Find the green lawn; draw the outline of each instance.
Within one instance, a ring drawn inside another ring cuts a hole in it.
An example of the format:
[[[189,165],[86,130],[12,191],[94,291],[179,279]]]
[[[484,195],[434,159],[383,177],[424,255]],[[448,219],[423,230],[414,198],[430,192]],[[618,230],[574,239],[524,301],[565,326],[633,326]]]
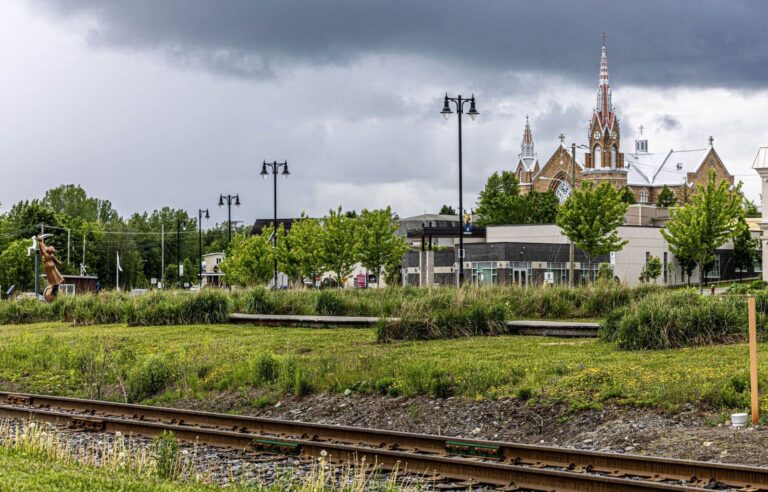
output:
[[[271,403],[286,393],[362,391],[401,395],[465,396],[470,398],[533,397],[536,402],[564,401],[577,408],[601,405],[607,401],[640,406],[672,407],[688,402],[714,407],[741,408],[748,403],[748,356],[745,344],[648,352],[624,352],[599,341],[514,336],[484,337],[418,342],[376,343],[372,329],[324,329],[268,328],[239,325],[210,325],[171,327],[129,327],[122,325],[75,327],[63,324],[0,325],[0,386],[24,391],[121,400],[127,394],[132,400],[173,404],[183,398],[208,398],[226,391],[254,395],[250,388],[265,388],[251,403],[255,406]],[[768,364],[768,345],[760,346],[762,367]]]

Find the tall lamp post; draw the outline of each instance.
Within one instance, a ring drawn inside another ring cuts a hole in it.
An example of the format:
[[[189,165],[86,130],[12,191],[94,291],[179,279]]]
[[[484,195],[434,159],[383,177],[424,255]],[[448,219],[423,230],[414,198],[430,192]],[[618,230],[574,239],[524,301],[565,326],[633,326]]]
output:
[[[456,97],[449,97],[446,92],[443,109],[441,113],[447,121],[453,112],[449,103],[452,102],[456,109],[456,113],[458,117],[458,138],[459,184],[459,208],[458,212],[459,218],[459,244],[458,261],[459,265],[458,274],[458,286],[463,285],[464,279],[464,243],[463,238],[464,232],[463,209],[462,150],[462,115],[464,111],[464,106],[468,101],[470,104],[470,108],[467,114],[473,122],[479,114],[476,108],[474,95],[470,98],[462,98],[461,94]]]
[[[281,162],[274,161],[270,163],[263,161],[262,168],[260,175],[266,180],[270,172],[268,169],[269,167],[273,176],[273,189],[274,193],[273,198],[273,214],[274,220],[273,225],[274,229],[273,234],[274,279],[274,284],[273,289],[277,289],[278,276],[277,255],[276,246],[277,248],[277,231],[278,227],[277,222],[277,177],[279,169],[282,167],[282,175],[287,178],[290,174],[287,161]]]
[[[220,208],[224,206],[225,200],[228,207],[228,247],[231,242],[231,227],[232,223],[231,218],[231,207],[233,203],[233,199],[236,207],[240,206],[239,194],[234,195],[220,195],[219,206]]]
[[[177,264],[178,287],[181,287],[182,283],[181,278],[183,274],[183,266],[181,262],[181,249],[180,232],[182,227],[186,228],[186,223],[177,217],[177,246],[176,250]]]
[[[198,272],[199,280],[199,287],[202,288],[203,269],[202,262],[202,220],[204,217],[207,221],[210,218],[208,209],[199,209],[198,216],[198,224],[199,260],[199,274]]]

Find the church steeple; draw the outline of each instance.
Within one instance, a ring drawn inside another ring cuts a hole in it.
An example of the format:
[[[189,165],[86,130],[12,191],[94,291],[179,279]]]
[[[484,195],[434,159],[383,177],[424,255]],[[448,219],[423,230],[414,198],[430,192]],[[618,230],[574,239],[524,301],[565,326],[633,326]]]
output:
[[[602,35],[602,46],[599,77],[599,84],[597,94],[597,98],[596,111],[600,118],[601,126],[605,127],[613,112],[612,97],[609,80],[607,56],[605,41],[605,32]]]
[[[586,167],[593,169],[615,169],[623,167],[623,155],[620,151],[620,134],[619,123],[612,102],[612,92],[609,79],[606,44],[606,36],[603,32],[601,39],[601,53],[599,75],[599,83],[596,96],[596,105],[589,126],[589,146],[591,150],[590,155],[587,159]]]
[[[526,121],[523,135],[523,139],[521,145],[521,152],[518,156],[522,159],[527,158],[531,158],[535,157],[535,148],[530,127],[528,116],[526,114]]]

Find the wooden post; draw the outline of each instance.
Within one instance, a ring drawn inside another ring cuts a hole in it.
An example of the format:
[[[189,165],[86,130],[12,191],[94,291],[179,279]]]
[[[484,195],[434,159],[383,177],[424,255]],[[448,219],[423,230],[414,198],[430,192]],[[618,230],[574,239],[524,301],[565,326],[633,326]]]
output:
[[[749,344],[750,366],[751,410],[752,410],[752,424],[757,424],[759,419],[759,401],[758,378],[757,352],[756,317],[755,298],[749,296],[748,301]]]

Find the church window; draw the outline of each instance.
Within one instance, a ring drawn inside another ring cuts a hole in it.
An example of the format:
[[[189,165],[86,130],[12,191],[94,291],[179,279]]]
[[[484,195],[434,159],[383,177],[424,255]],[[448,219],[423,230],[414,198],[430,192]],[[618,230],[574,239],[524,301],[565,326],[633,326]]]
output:
[[[602,150],[599,144],[594,147],[593,153],[594,159],[594,166],[595,168],[602,167]]]
[[[648,190],[644,189],[640,191],[640,202],[643,203],[647,203],[649,200],[649,195]]]
[[[612,169],[617,167],[617,162],[618,154],[616,146],[612,146],[611,151],[611,165]]]
[[[559,183],[558,187],[556,188],[555,193],[559,200],[560,204],[564,203],[565,201],[571,193],[572,189],[571,185],[566,181],[562,179],[558,179]]]

